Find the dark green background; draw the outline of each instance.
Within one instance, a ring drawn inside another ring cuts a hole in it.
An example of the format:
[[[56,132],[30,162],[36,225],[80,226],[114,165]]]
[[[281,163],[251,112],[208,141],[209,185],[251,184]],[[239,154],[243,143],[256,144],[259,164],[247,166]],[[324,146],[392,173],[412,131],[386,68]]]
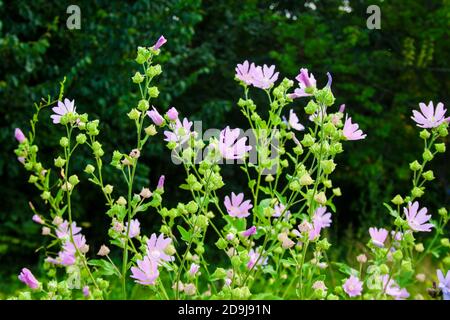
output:
[[[326,83],[326,71],[332,72],[337,105],[345,102],[348,111],[368,135],[367,140],[345,144],[345,153],[338,157],[338,169],[334,175],[334,186],[340,186],[344,194],[337,202],[338,213],[334,217],[332,233],[338,245],[333,247],[336,254],[351,255],[356,245],[351,239],[367,240],[367,226],[381,225],[389,219],[381,203],[408,190],[410,178],[408,163],[420,156],[422,148],[417,129],[409,116],[421,101],[442,101],[449,107],[450,67],[450,1],[408,0],[384,1],[350,1],[351,13],[340,10],[343,1],[307,1],[315,4],[315,11],[303,1],[241,1],[159,0],[137,1],[0,1],[0,275],[2,292],[24,264],[34,266],[41,257],[34,252],[42,240],[38,226],[31,222],[32,211],[27,207],[30,200],[42,211],[37,191],[26,183],[28,176],[15,159],[13,130],[16,126],[26,129],[33,110],[32,104],[43,96],[56,93],[60,79],[67,75],[66,96],[76,101],[77,110],[101,119],[101,139],[108,154],[118,146],[124,152],[130,149],[134,141],[134,131],[125,114],[137,101],[136,91],[130,79],[138,66],[133,62],[137,45],[151,46],[161,33],[169,40],[157,61],[163,65],[163,74],[157,79],[161,94],[156,105],[162,111],[174,105],[184,117],[203,120],[203,127],[245,126],[235,105],[242,91],[233,79],[235,65],[246,59],[262,64],[275,64],[282,75],[293,78],[301,67],[308,67],[322,85]],[[171,164],[162,139],[153,139],[145,150],[139,172],[139,187],[149,184],[154,187],[160,174],[166,174],[166,203],[173,203],[188,196],[176,188],[183,179],[183,171]],[[84,229],[94,251],[106,235],[108,220],[97,189],[85,182],[80,185],[74,218],[91,223]],[[450,191],[448,152],[433,163],[437,178],[423,202],[434,212],[439,207],[448,204]],[[49,165],[57,154],[61,127],[52,125],[47,110],[39,124],[40,155]],[[246,183],[237,167],[224,167],[225,191],[241,191]],[[370,30],[366,28],[367,8],[372,3],[381,7],[381,30]],[[81,30],[68,30],[66,7],[76,3],[81,9]],[[77,155],[75,170],[82,172],[88,154],[85,149]],[[147,231],[158,229],[151,214],[142,219]],[[297,100],[294,105],[300,115],[306,100]],[[117,189],[124,187],[121,181],[109,180]]]

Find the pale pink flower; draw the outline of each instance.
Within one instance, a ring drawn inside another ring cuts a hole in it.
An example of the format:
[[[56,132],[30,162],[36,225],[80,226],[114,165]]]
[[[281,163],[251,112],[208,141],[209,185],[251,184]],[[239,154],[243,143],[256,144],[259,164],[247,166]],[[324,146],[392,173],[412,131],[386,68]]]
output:
[[[19,143],[23,143],[26,139],[26,138],[21,129],[17,128],[15,128],[15,138]]]
[[[228,159],[242,159],[248,151],[249,151],[253,148],[250,146],[245,145],[247,138],[248,137],[244,137],[238,140],[240,132],[238,128],[232,130],[228,125],[224,130],[221,131],[219,141],[219,150],[223,158]]]
[[[194,132],[190,131],[193,124],[193,122],[188,120],[187,118],[184,118],[182,123],[177,117],[174,124],[173,122],[170,126],[171,130],[172,131],[164,131],[164,135],[167,137],[164,140],[168,142],[174,142],[178,144],[176,145],[184,144],[191,136]]]
[[[287,122],[286,120],[284,121],[288,124],[289,128],[292,128],[298,131],[301,131],[305,129],[305,128],[301,123],[300,125],[298,117],[292,109],[291,108],[289,115],[289,119]]]
[[[53,118],[53,123],[56,124],[60,123],[61,117],[68,113],[74,113],[76,112],[76,108],[74,104],[74,100],[71,101],[65,97],[64,102],[58,101],[58,105],[57,107],[53,107],[52,110],[55,114],[51,115],[52,120]]]
[[[175,257],[172,257],[165,253],[166,248],[172,243],[172,239],[168,238],[164,238],[164,234],[161,234],[157,237],[155,233],[153,233],[150,238],[147,242],[148,257],[153,261],[158,264],[162,261],[173,261]]]
[[[256,226],[253,226],[249,228],[241,233],[242,236],[245,237],[250,237],[252,235],[256,234],[257,229]]]
[[[438,288],[442,290],[444,300],[450,300],[450,271],[447,271],[446,275],[443,274],[442,270],[438,269],[437,272],[438,282],[439,280]]]
[[[376,229],[378,228],[372,227],[370,228],[369,229],[369,233],[371,237],[372,241],[373,244],[378,247],[384,247],[384,243],[388,235],[388,231],[386,229],[382,228]]]
[[[263,67],[259,66],[253,69],[252,76],[253,80],[252,81],[253,86],[263,89],[268,89],[273,86],[273,84],[277,81],[279,73],[280,72],[275,72],[275,66],[273,65],[269,67],[268,66],[264,64]]]
[[[178,110],[177,112],[176,108],[173,107],[169,109],[166,114],[169,119],[173,121],[176,121],[174,120],[178,119]]]
[[[64,238],[68,238],[70,233],[69,222],[65,220],[63,222],[59,224],[58,228],[56,229],[56,233],[57,237],[61,239]],[[76,222],[74,221],[73,221],[71,227],[72,225],[72,235],[74,236],[80,233],[81,229],[81,228],[76,226]]]
[[[137,267],[131,267],[131,271],[132,273],[131,278],[135,279],[135,283],[136,282],[142,285],[154,285],[156,280],[159,275],[158,266],[157,262],[151,259],[147,256],[144,256],[143,260],[137,260]]]
[[[286,206],[281,203],[274,205],[274,212],[272,216],[275,217],[280,217],[283,213],[286,218],[289,218],[290,214],[290,211],[286,210]]]
[[[25,268],[24,267],[21,271],[21,272],[18,277],[18,279],[32,289],[38,289],[40,284],[29,269]]]
[[[33,221],[38,224],[44,224],[44,221],[41,216],[40,216],[36,214],[34,214],[32,218]]]
[[[85,297],[89,297],[90,293],[89,287],[88,286],[84,286],[82,290],[83,296]]]
[[[349,116],[347,114],[343,130],[343,134],[346,139],[349,140],[358,140],[365,139],[367,135],[363,134],[362,130],[359,129],[359,125],[356,123],[352,123],[351,121],[351,117],[347,117]]]
[[[249,262],[247,263],[247,267],[248,269],[252,269],[256,266],[261,265],[266,265],[268,261],[268,259],[266,256],[265,258],[258,252],[251,248],[248,254],[250,258]]]
[[[435,110],[432,100],[427,106],[424,102],[420,103],[419,102],[420,112],[416,110],[413,110],[413,115],[411,118],[416,122],[418,127],[425,128],[433,128],[437,127],[447,120],[445,118],[445,114],[447,110],[444,107],[443,103],[438,103]]]
[[[18,157],[17,159],[21,164],[25,164],[25,157]]]
[[[157,189],[162,190],[164,189],[165,177],[164,175],[161,175],[158,181],[157,188]]]
[[[407,208],[404,208],[404,213],[406,217],[408,224],[413,231],[430,232],[434,225],[426,222],[430,221],[431,215],[427,215],[427,208],[425,207],[419,210],[419,204],[416,200],[414,203],[409,202]]]
[[[153,46],[152,48],[155,50],[157,50],[167,42],[166,38],[162,35],[161,35],[159,39],[157,41]]]
[[[317,226],[315,226],[309,222],[307,221],[303,221],[298,227],[299,230],[295,230],[295,228],[292,232],[298,237],[302,237],[307,234],[309,241],[313,241],[314,240],[320,236],[321,228]]]
[[[343,114],[345,110],[346,106],[345,104],[341,104],[338,112]]]
[[[73,236],[73,242],[70,240],[66,240],[64,244],[63,245],[63,249],[66,253],[75,254],[78,248],[79,251],[83,251],[83,248],[85,248],[86,242],[84,235],[80,234],[78,234]]]
[[[253,83],[253,73],[255,69],[255,64],[251,62],[251,66],[247,60],[242,63],[243,64],[238,64],[236,68],[235,69],[237,78],[242,81],[248,85],[252,85]]]
[[[308,69],[304,68],[301,68],[299,73],[296,78],[298,82],[299,87],[294,90],[294,93],[290,94],[289,97],[293,99],[301,97],[311,96],[312,94],[311,93],[307,93],[308,89],[312,89],[316,88],[316,80],[313,74],[308,74]]]
[[[190,268],[189,271],[189,275],[193,277],[197,274],[200,268],[200,266],[198,264],[192,263]]]
[[[348,295],[349,297],[353,297],[361,295],[363,288],[363,283],[356,277],[352,275],[345,281],[345,282],[343,286],[342,286],[344,290]]]
[[[390,275],[383,275],[381,276],[382,288],[383,292],[397,299],[397,300],[409,298],[409,295],[408,291],[404,288],[400,288],[398,284],[393,279],[388,276]]]
[[[316,210],[313,216],[313,224],[315,228],[320,228],[318,229],[326,228],[330,227],[332,221],[331,218],[331,213],[327,212],[327,208],[322,206],[321,206],[316,209]]]
[[[249,210],[253,207],[250,200],[243,201],[244,199],[244,194],[242,193],[236,195],[233,191],[231,195],[231,201],[228,195],[225,197],[224,204],[226,208],[228,213],[231,217],[244,218],[249,216],[250,214]]]
[[[129,238],[133,238],[138,236],[140,233],[140,222],[136,219],[132,219],[130,222],[129,232],[128,234]],[[128,224],[126,221],[124,233],[125,235],[128,229]]]
[[[151,119],[155,125],[160,126],[164,123],[164,119],[161,115],[156,109],[154,106],[152,106],[153,110],[147,111],[147,114]]]

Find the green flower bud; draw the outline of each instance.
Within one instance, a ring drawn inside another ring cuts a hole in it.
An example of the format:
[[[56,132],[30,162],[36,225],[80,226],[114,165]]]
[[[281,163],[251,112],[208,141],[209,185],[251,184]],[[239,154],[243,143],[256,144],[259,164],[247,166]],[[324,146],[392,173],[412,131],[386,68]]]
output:
[[[311,134],[306,134],[301,142],[301,144],[305,147],[311,147],[314,143],[315,140],[314,137],[311,136]]]
[[[412,196],[416,198],[420,198],[424,193],[423,187],[414,187],[412,191],[411,192]]]
[[[77,143],[82,144],[84,144],[86,142],[87,138],[85,134],[81,133],[77,135],[76,138]]]
[[[43,200],[47,200],[50,199],[51,195],[52,194],[48,191],[44,191],[41,195],[41,197]]]
[[[134,120],[138,120],[140,118],[140,114],[141,114],[137,109],[133,108],[128,114],[127,112],[127,117],[128,115],[129,119]]]
[[[411,163],[410,164],[410,169],[413,171],[417,171],[421,169],[422,167],[418,161],[416,160]]]
[[[322,205],[325,205],[327,201],[327,200],[326,196],[324,192],[321,192],[319,193],[314,196],[314,200],[318,203]]]
[[[401,263],[401,270],[405,272],[412,272],[414,271],[410,260],[403,260]]]
[[[329,294],[327,297],[327,300],[339,300],[339,297],[338,296],[333,294]]]
[[[241,264],[241,260],[239,256],[234,256],[231,258],[231,262],[232,266],[236,268],[240,266]]]
[[[332,143],[332,145],[330,147],[330,151],[332,155],[338,154],[343,152],[343,150],[342,143],[338,142],[334,142],[336,143]]]
[[[132,78],[133,83],[134,83],[138,84],[143,82],[145,78],[140,72],[136,72],[134,76]]]
[[[396,250],[393,254],[393,258],[397,261],[401,261],[403,258],[403,254],[401,250]]]
[[[54,159],[54,165],[59,168],[61,168],[65,165],[66,161],[67,160],[63,159],[59,156],[58,158]]]
[[[93,165],[89,164],[85,167],[84,172],[86,172],[88,174],[93,174],[95,170],[95,167]]]
[[[161,225],[160,232],[166,235],[170,235],[170,227],[166,226],[168,225],[163,225],[162,227]]]
[[[399,195],[397,195],[390,201],[396,205],[402,205],[404,203],[404,199]]]
[[[64,148],[68,147],[69,143],[69,139],[66,137],[62,137],[59,142],[60,146]]]
[[[424,247],[422,243],[419,243],[415,245],[415,250],[418,252],[422,252],[424,251]]]
[[[441,208],[438,210],[438,214],[444,217],[445,218],[447,217],[448,213],[446,209],[447,208]]]
[[[440,136],[442,137],[446,137],[448,134],[448,130],[445,126],[441,126],[440,128],[439,126],[439,131],[438,131]]]
[[[32,184],[37,182],[38,181],[38,177],[34,176],[35,175],[30,175],[28,182]]]
[[[310,100],[307,105],[304,109],[305,109],[305,113],[311,115],[315,113],[318,109],[319,108],[317,104],[317,103],[312,100]]]
[[[69,181],[71,185],[72,184],[74,186],[78,184],[80,182],[78,177],[77,175],[73,175],[69,177]]]
[[[206,228],[208,226],[209,222],[207,217],[203,215],[199,215],[197,218],[196,225],[197,225],[201,228]]]
[[[145,133],[149,136],[153,136],[157,134],[157,131],[155,125],[151,125],[149,126],[144,129]]]
[[[139,101],[138,106],[137,108],[141,111],[143,111],[143,112],[148,110],[149,108],[149,102],[146,100],[143,99]]]
[[[300,191],[301,186],[299,182],[300,181],[294,180],[289,183],[289,189],[293,191]]]
[[[198,208],[198,206],[196,202],[194,201],[190,201],[187,205],[186,207],[187,211],[191,214],[195,214],[197,212]]]
[[[111,194],[113,192],[113,188],[115,188],[111,185],[107,184],[103,189],[103,192],[106,194]]]
[[[342,195],[340,188],[334,188],[332,191],[334,195],[339,197],[340,196]]]
[[[423,129],[420,133],[420,137],[425,140],[429,138],[432,135],[425,129]]]
[[[412,232],[405,232],[404,235],[404,240],[408,243],[414,243],[415,239]]]
[[[423,156],[422,154],[424,160],[429,161],[431,161],[432,160],[434,156],[433,155],[429,149],[426,149],[423,154]]]
[[[336,132],[336,128],[333,123],[329,122],[325,124],[323,128],[324,128],[324,131],[326,135],[331,136]]]
[[[443,259],[443,263],[447,266],[450,267],[450,256],[448,256]]]
[[[218,248],[223,250],[224,249],[227,247],[227,241],[225,239],[221,238],[215,243]]]
[[[429,170],[425,172],[421,175],[423,176],[425,180],[430,181],[434,180],[435,179],[434,174],[432,170]]]
[[[197,245],[196,249],[195,250],[195,251],[197,254],[202,255],[205,251],[205,249],[203,245]]]
[[[450,248],[450,242],[448,238],[442,238],[440,242],[441,242],[441,245],[448,248],[449,246]]]
[[[299,155],[303,154],[303,150],[304,151],[301,145],[297,145],[297,146],[293,148],[294,153],[297,155]]]
[[[301,186],[305,186],[310,185],[314,183],[314,181],[308,173],[305,173],[300,177],[299,182]]]
[[[335,170],[336,166],[336,165],[333,160],[322,160],[321,163],[322,169],[325,174],[330,174]]]
[[[436,145],[435,143],[435,148],[438,153],[445,153],[446,149],[446,147],[445,143],[437,143]]]
[[[154,87],[149,87],[148,90],[148,94],[149,94],[151,98],[155,98],[159,96],[159,91],[157,87],[153,86]]]
[[[266,176],[265,179],[266,182],[273,182],[274,181],[274,177],[270,174]]]

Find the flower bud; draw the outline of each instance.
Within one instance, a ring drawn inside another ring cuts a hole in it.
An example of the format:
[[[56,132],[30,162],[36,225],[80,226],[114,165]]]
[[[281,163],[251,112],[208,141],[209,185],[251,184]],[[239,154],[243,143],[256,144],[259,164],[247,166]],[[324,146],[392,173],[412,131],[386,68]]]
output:
[[[413,171],[417,171],[421,169],[422,167],[418,161],[416,160],[411,163],[410,164],[410,169]]]
[[[432,135],[425,129],[423,129],[420,133],[420,137],[425,140],[429,138]]]
[[[77,175],[73,175],[69,177],[69,182],[74,186],[78,184],[80,182],[78,177]]]
[[[448,238],[442,238],[440,242],[441,242],[441,245],[448,248],[449,246],[450,248],[450,242]]]
[[[138,102],[138,108],[137,106],[138,110],[139,110],[144,112],[148,110],[150,106],[149,107],[149,102],[147,101],[148,100],[142,99]]]
[[[152,195],[152,193],[149,188],[142,188],[141,193],[140,191],[140,196],[145,199],[147,199],[151,197]]]
[[[89,164],[85,167],[84,172],[86,172],[88,174],[93,174],[95,170],[95,167],[93,165]]]
[[[442,209],[441,207],[438,211],[438,214],[445,218],[446,218],[448,214],[447,209],[443,207]]]
[[[198,208],[198,206],[196,202],[194,201],[190,201],[187,205],[186,207],[187,211],[191,214],[195,214],[197,212]]]
[[[38,177],[34,176],[35,175],[30,175],[28,182],[32,184],[37,182],[38,181]]]
[[[113,186],[108,184],[103,188],[103,192],[106,194],[111,194],[113,191]]]
[[[105,245],[102,245],[99,250],[97,254],[97,255],[102,256],[106,256],[110,253],[110,249]]]
[[[426,278],[425,274],[421,273],[420,273],[416,275],[416,280],[420,282],[424,282],[426,279]]]
[[[442,137],[446,137],[448,134],[448,129],[446,127],[442,126],[440,128],[439,126],[439,131],[438,131],[440,136]]]
[[[397,261],[401,261],[403,258],[403,254],[401,250],[396,250],[393,254],[393,258]]]
[[[332,191],[334,195],[338,197],[342,195],[341,190],[339,187],[338,188],[334,188]]]
[[[41,234],[44,235],[49,235],[51,233],[51,229],[47,227],[42,227],[42,231]]]
[[[136,120],[140,118],[140,114],[141,114],[137,109],[133,108],[127,115],[131,120]]]
[[[41,195],[41,197],[43,200],[47,200],[50,199],[51,195],[52,194],[48,191],[44,191]]]
[[[145,78],[140,72],[136,72],[134,76],[132,78],[133,83],[134,83],[138,84],[143,82]]]
[[[311,147],[314,143],[315,139],[313,138],[311,134],[306,134],[301,142],[301,144],[305,147]]]
[[[144,130],[146,134],[146,135],[151,136],[153,136],[157,134],[157,131],[155,125],[151,125],[147,127]]]
[[[336,166],[336,165],[333,160],[322,160],[321,163],[322,169],[325,174],[330,174],[335,170]]]
[[[438,153],[445,153],[446,149],[446,147],[445,143],[437,143],[439,144],[435,144],[435,148]]]
[[[419,198],[424,194],[423,187],[414,187],[412,191],[411,192],[412,196],[416,198]]]
[[[270,174],[266,176],[265,179],[266,182],[273,182],[274,181],[274,177]]]
[[[429,149],[426,149],[423,154],[422,156],[424,160],[429,161],[431,161],[432,160],[434,156],[433,155]]]
[[[410,260],[405,260],[401,262],[401,270],[405,272],[413,272],[413,270],[412,265]]]
[[[84,144],[86,142],[87,138],[85,134],[81,133],[77,135],[76,138],[76,142],[80,144]]]
[[[151,98],[155,98],[159,96],[159,91],[157,87],[153,86],[154,87],[149,87],[148,90],[148,94],[149,94]]]
[[[404,202],[403,198],[399,195],[397,195],[390,201],[396,205],[400,205],[404,203]]]
[[[68,147],[69,143],[69,139],[66,137],[62,137],[59,142],[60,146],[64,148]]]
[[[317,103],[312,100],[310,100],[304,109],[305,109],[305,113],[311,115],[315,113],[318,109],[318,107]]]
[[[55,217],[52,222],[54,225],[59,226],[62,222],[63,224],[63,219],[59,216],[55,216]]]
[[[322,205],[325,205],[327,201],[327,200],[326,196],[324,192],[321,192],[319,193],[314,196],[314,200],[318,203]]]
[[[178,119],[178,111],[173,107],[169,109],[166,114],[169,119],[169,120],[174,121],[177,119]]]
[[[310,185],[314,183],[314,181],[308,173],[306,173],[300,177],[299,182],[301,186],[303,186]]]
[[[422,252],[424,251],[424,247],[422,243],[419,243],[415,245],[415,250],[418,252]]]
[[[131,151],[129,155],[131,158],[136,159],[140,157],[140,150],[138,149],[135,149],[131,150]]]
[[[227,247],[227,241],[225,239],[221,238],[215,243],[218,248],[223,250],[224,249]]]
[[[435,179],[434,174],[432,170],[429,170],[425,172],[421,175],[423,176],[425,180],[430,181],[434,180]]]
[[[380,266],[380,270],[381,274],[389,274],[389,267],[385,264],[381,264]]]
[[[184,291],[186,295],[190,296],[195,294],[196,292],[196,287],[195,285],[191,283],[192,284],[186,284],[184,287]]]
[[[362,254],[358,255],[356,259],[357,259],[357,261],[361,264],[363,264],[367,262],[367,256],[365,254]]]
[[[65,182],[61,187],[62,190],[65,191],[71,191],[73,189],[73,185],[69,182]]]
[[[120,205],[125,206],[127,203],[126,199],[122,196],[120,196],[116,202],[116,203]]]

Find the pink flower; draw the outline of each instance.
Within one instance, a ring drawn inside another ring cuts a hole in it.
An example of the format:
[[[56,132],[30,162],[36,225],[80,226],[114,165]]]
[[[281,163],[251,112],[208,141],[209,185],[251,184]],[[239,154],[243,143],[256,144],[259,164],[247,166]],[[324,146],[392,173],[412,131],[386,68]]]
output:
[[[200,266],[198,264],[192,263],[190,268],[189,271],[189,275],[193,277],[196,275],[200,268]]]
[[[138,220],[136,219],[132,219],[130,222],[130,226],[128,236],[129,234],[129,238],[132,238],[137,237],[140,233],[140,224]],[[125,227],[124,234],[126,234],[126,232],[128,229],[128,223],[125,223]]]
[[[344,113],[346,106],[345,104],[342,104],[340,107],[338,112],[340,113]]]
[[[85,235],[78,234],[73,236],[73,244],[71,240],[66,240],[63,246],[63,250],[67,253],[75,254],[77,250],[83,251],[83,247],[84,248],[86,244],[86,240],[84,236]]]
[[[193,122],[188,120],[187,118],[184,118],[182,123],[179,119],[176,119],[175,123],[170,125],[172,131],[164,131],[164,135],[167,137],[164,140],[168,142],[174,142],[178,144],[176,145],[184,144],[191,136],[194,132],[191,132],[191,128],[193,124]]]
[[[53,107],[52,110],[55,114],[51,115],[52,120],[53,118],[53,123],[56,124],[60,123],[60,121],[61,117],[68,113],[74,113],[76,112],[76,108],[74,104],[74,100],[71,101],[65,97],[64,102],[58,101],[58,105],[57,107]]]
[[[26,137],[25,136],[21,130],[22,129],[16,128],[15,131],[15,138],[19,143],[23,143],[26,139]]]
[[[253,75],[255,68],[254,62],[253,64],[252,62],[250,66],[249,63],[246,59],[242,64],[238,64],[236,68],[235,69],[237,78],[242,81],[248,85],[252,85],[253,83]]]
[[[17,159],[20,163],[25,164],[25,157],[18,157]]]
[[[373,244],[378,247],[384,247],[384,243],[388,235],[388,231],[386,229],[382,228],[378,229],[374,227],[370,227],[372,228],[369,228],[369,233],[371,237],[372,241]]]
[[[248,254],[250,258],[249,262],[247,264],[247,268],[249,269],[253,269],[255,266],[260,265],[266,265],[268,260],[267,256],[266,258],[265,258],[261,256],[261,254],[253,249],[250,249],[249,253]]]
[[[313,74],[308,75],[308,69],[304,68],[302,68],[296,78],[297,82],[298,80],[299,87],[294,90],[294,93],[290,94],[289,97],[293,99],[301,97],[311,96],[312,94],[309,92],[313,90],[312,89],[316,88],[316,80]]]
[[[303,221],[298,227],[299,230],[295,230],[295,228],[292,232],[298,237],[302,237],[307,234],[309,241],[313,241],[314,240],[318,237],[320,236],[321,228],[317,226],[315,226],[307,221]]]
[[[290,120],[286,121],[290,129],[291,128],[292,128],[298,131],[301,131],[305,129],[305,128],[301,123],[300,125],[298,117],[295,113],[291,108],[289,115],[289,119]]]
[[[256,234],[257,229],[256,226],[253,226],[248,229],[242,232],[241,235],[244,237],[250,237],[252,235]]]
[[[84,286],[82,290],[83,296],[88,297],[90,295],[90,291],[88,286]]]
[[[348,294],[349,297],[353,297],[361,295],[363,288],[363,283],[356,277],[352,275],[345,281],[345,282],[343,286],[344,291]]]
[[[44,224],[44,223],[43,219],[38,215],[36,214],[34,215],[33,215],[32,219],[35,223],[40,224]]]
[[[290,211],[286,211],[286,206],[281,203],[274,205],[274,212],[272,216],[275,217],[280,217],[284,212],[284,214],[287,219],[290,215]]]
[[[157,278],[158,278],[159,274],[157,262],[151,259],[147,255],[141,260],[137,260],[137,267],[131,267],[131,271],[132,273],[131,278],[135,279],[135,283],[136,282],[142,285],[154,285]]]
[[[237,140],[241,131],[237,128],[232,130],[228,125],[224,130],[221,131],[219,141],[219,150],[223,158],[228,159],[242,159],[248,151],[249,151],[253,148],[250,146],[245,145],[247,138],[248,137],[244,137],[238,140]]]
[[[365,139],[367,135],[363,134],[362,130],[359,129],[359,125],[356,123],[352,123],[351,121],[351,117],[347,117],[349,116],[347,114],[343,130],[343,134],[346,139],[349,140],[358,140]]]
[[[431,215],[427,215],[427,208],[425,207],[419,210],[419,204],[416,200],[414,203],[408,202],[408,208],[404,208],[404,213],[406,217],[408,224],[413,231],[417,231],[430,232],[434,225],[426,222],[430,221]]]
[[[166,38],[162,35],[161,35],[159,39],[157,41],[153,46],[152,48],[155,50],[157,50],[167,42]]]
[[[313,223],[314,227],[319,229],[326,228],[330,227],[332,221],[331,218],[331,213],[327,212],[326,213],[327,209],[326,207],[319,206],[316,210],[313,217]]]
[[[411,117],[417,124],[418,127],[425,128],[433,128],[437,127],[445,121],[446,121],[445,116],[446,110],[441,102],[437,104],[436,109],[434,109],[433,103],[431,100],[428,105],[428,106],[424,103],[419,103],[420,111],[413,110],[413,117]]]
[[[170,120],[175,121],[177,118],[178,120],[178,111],[173,107],[169,109],[166,114],[167,116]]]
[[[154,106],[152,106],[153,110],[147,111],[147,114],[151,119],[155,125],[160,126],[164,123],[164,119],[161,115],[156,109]]]
[[[438,269],[437,272],[438,282],[439,280],[438,288],[442,290],[444,300],[450,300],[450,271],[447,271],[445,278],[442,270]]]
[[[265,63],[263,67],[259,66],[253,69],[252,76],[253,80],[252,81],[253,86],[263,89],[268,89],[273,86],[273,84],[277,81],[279,73],[280,72],[274,72],[275,70],[275,66],[273,65],[269,67],[268,67]]]
[[[408,298],[409,294],[407,290],[403,288],[400,288],[398,284],[392,279],[390,279],[389,275],[383,275],[381,276],[382,288],[383,292],[397,299],[397,300],[402,299]]]
[[[157,188],[157,189],[162,190],[164,189],[165,177],[164,175],[161,175],[158,181]]]
[[[24,267],[21,271],[21,272],[18,277],[18,279],[32,289],[36,289],[38,288],[40,284],[34,276],[29,269],[25,268]]]
[[[172,261],[175,259],[174,258],[165,253],[165,251],[167,247],[171,243],[172,239],[168,238],[164,238],[164,234],[160,234],[157,238],[156,234],[153,233],[150,238],[147,242],[148,257],[157,264],[161,262],[162,261]]]
[[[253,207],[250,200],[243,201],[244,197],[244,196],[243,192],[237,195],[233,192],[232,191],[231,198],[231,202],[229,196],[225,196],[224,204],[226,208],[228,213],[231,217],[244,218],[249,216],[250,214],[249,210]]]
[[[69,228],[69,222],[65,220],[65,221],[60,224],[56,230],[56,234],[58,238],[62,239],[63,238],[68,238],[69,236],[70,229]],[[73,221],[72,224],[72,235],[74,236],[80,233],[81,229],[81,228],[76,226],[76,222]]]

